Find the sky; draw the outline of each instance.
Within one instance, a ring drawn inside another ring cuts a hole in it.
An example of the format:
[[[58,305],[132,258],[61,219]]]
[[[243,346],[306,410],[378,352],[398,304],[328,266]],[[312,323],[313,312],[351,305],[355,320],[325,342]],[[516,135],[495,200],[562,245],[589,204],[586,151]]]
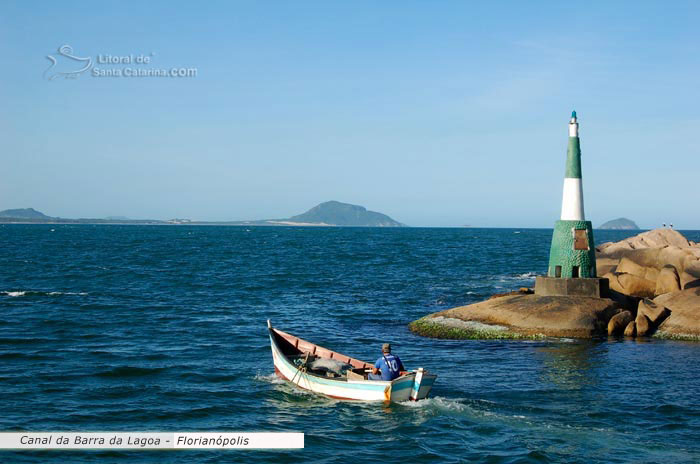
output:
[[[328,199],[358,204],[413,226],[551,227],[560,216],[569,113],[575,109],[579,115],[586,217],[596,226],[610,219],[627,216],[645,229],[671,222],[679,229],[700,229],[700,151],[697,139],[700,101],[699,2],[564,2],[360,1],[351,2],[271,1],[219,2],[51,2],[5,1],[0,4],[0,167],[0,209],[32,207],[52,216],[214,220],[239,220],[290,217]],[[124,76],[127,72],[182,70],[190,76]],[[109,56],[137,58],[148,63],[100,63]],[[57,51],[67,44],[80,62]],[[122,76],[94,75],[120,71]]]

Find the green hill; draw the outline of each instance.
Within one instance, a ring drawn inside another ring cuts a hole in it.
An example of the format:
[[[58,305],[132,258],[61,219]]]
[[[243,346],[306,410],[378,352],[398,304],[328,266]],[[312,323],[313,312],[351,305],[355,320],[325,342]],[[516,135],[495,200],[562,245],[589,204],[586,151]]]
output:
[[[16,209],[9,209],[0,211],[0,218],[32,219],[51,219],[51,217],[47,216],[40,212],[32,208],[20,208]]]
[[[320,204],[302,214],[294,216],[282,221],[293,223],[320,224],[342,226],[388,227],[400,227],[404,225],[384,214],[368,210],[362,206],[349,204],[336,201],[329,201]]]
[[[619,218],[606,222],[598,227],[601,229],[624,230],[639,230],[639,228],[635,222],[631,220],[624,218]]]

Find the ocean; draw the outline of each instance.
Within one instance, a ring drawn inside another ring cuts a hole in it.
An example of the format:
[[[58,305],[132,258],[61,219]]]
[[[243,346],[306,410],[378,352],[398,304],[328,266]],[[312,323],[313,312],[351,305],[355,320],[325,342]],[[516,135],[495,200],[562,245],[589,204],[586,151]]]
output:
[[[634,340],[451,341],[422,338],[409,332],[406,324],[428,313],[483,300],[492,294],[534,285],[534,276],[546,272],[551,229],[400,228],[394,229],[261,227],[71,225],[0,225],[0,431],[304,431],[305,449],[284,451],[0,451],[0,462],[151,462],[155,463],[228,462],[436,462],[539,463],[700,462],[700,343],[659,340]],[[399,405],[345,403],[299,391],[274,377],[265,320],[270,319],[276,327],[351,356],[374,362],[383,342],[389,342],[408,368],[424,367],[439,375],[429,400]],[[635,235],[633,231],[595,231],[596,243]],[[691,240],[700,241],[700,231],[683,232]]]

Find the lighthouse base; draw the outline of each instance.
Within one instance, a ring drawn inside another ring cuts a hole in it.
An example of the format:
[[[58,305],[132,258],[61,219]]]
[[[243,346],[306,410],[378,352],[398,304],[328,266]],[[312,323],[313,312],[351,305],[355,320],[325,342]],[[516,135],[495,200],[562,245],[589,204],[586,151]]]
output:
[[[554,277],[538,276],[536,279],[535,294],[541,296],[584,296],[589,297],[604,298],[608,296],[609,288],[609,282],[607,278],[558,278]]]
[[[566,278],[596,278],[595,248],[591,221],[575,220],[560,220],[554,224],[547,277]]]

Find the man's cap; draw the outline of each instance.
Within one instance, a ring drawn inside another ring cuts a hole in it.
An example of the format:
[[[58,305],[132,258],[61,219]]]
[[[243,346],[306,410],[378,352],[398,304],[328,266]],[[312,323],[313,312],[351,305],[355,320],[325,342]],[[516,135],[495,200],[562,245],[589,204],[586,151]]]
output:
[[[388,343],[384,343],[382,346],[382,352],[390,353],[391,351],[391,345]]]

